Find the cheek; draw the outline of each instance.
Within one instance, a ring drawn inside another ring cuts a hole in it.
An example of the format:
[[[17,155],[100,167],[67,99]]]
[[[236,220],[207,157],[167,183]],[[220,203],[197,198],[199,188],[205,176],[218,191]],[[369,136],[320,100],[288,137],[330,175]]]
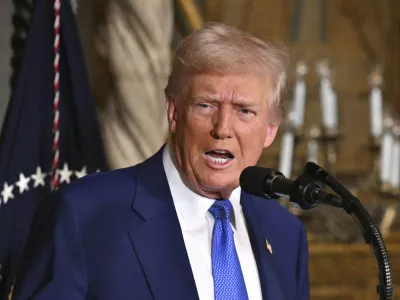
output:
[[[257,161],[263,150],[264,146],[265,138],[267,134],[267,130],[262,126],[251,126],[247,127],[245,126],[241,126],[237,134],[239,144],[244,160],[245,158],[245,163]]]
[[[244,164],[247,165],[251,165],[256,163],[261,155],[264,148],[263,147],[263,141],[257,140],[253,138],[246,143],[242,144],[241,148],[243,156]]]
[[[185,125],[183,129],[185,133],[186,139],[193,140],[191,141],[196,140],[198,144],[199,143],[201,142],[210,135],[211,127],[211,121],[207,118],[197,116],[192,114],[188,114],[185,124]]]
[[[192,161],[198,160],[199,154],[202,150],[202,145],[205,144],[208,139],[210,131],[207,121],[195,116],[189,117],[186,120],[185,125],[180,127],[181,145],[182,151],[184,148],[184,156]]]

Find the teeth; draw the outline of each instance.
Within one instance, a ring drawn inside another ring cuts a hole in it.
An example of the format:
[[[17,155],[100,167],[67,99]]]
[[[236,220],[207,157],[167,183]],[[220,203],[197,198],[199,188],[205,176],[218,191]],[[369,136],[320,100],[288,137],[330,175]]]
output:
[[[227,151],[219,150],[215,150],[214,152],[222,154],[229,153]]]
[[[213,157],[210,155],[206,155],[208,159],[209,159],[215,163],[219,164],[223,164],[230,160],[229,158],[217,158]]]

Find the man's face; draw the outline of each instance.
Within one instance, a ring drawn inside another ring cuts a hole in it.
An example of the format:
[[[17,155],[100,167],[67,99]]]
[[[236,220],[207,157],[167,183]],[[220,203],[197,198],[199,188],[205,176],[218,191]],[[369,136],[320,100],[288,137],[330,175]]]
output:
[[[229,198],[232,190],[238,187],[240,174],[247,167],[256,164],[264,148],[268,147],[274,139],[278,128],[278,124],[272,124],[270,117],[269,98],[271,91],[271,83],[262,78],[251,75],[238,74],[227,75],[201,74],[193,77],[188,91],[185,98],[177,99],[168,96],[167,103],[168,116],[177,165],[191,189],[205,197],[214,198]]]

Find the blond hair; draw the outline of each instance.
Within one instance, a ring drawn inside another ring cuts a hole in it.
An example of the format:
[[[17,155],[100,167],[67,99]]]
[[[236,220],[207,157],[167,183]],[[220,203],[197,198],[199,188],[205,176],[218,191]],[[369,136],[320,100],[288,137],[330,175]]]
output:
[[[283,115],[283,107],[281,99],[281,95],[285,87],[287,78],[287,68],[289,61],[289,56],[285,47],[271,41],[266,42],[249,34],[227,25],[218,23],[208,23],[205,27],[192,33],[184,39],[177,48],[175,55],[172,61],[171,71],[165,91],[167,95],[179,94],[187,91],[190,81],[191,76],[203,73],[217,73],[221,74],[234,73],[254,73],[260,76],[272,78],[273,88],[271,95],[270,103],[275,111],[274,115],[279,121]]]

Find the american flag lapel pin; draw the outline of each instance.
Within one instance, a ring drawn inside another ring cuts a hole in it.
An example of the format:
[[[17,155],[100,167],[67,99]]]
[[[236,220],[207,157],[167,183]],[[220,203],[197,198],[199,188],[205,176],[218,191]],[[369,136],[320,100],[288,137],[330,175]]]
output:
[[[272,255],[273,254],[272,249],[272,247],[268,240],[266,238],[266,247],[270,254]]]

